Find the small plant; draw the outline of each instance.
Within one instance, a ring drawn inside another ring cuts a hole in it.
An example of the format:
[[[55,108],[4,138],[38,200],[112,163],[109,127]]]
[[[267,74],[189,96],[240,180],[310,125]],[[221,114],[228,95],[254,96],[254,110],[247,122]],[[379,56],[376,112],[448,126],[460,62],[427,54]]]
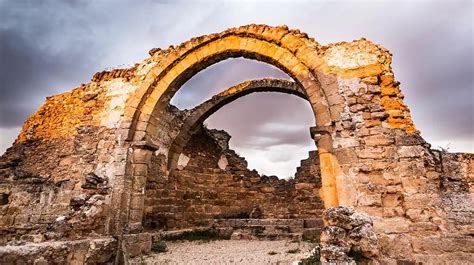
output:
[[[293,248],[295,249],[291,249],[286,252],[289,254],[294,254],[299,253],[302,251],[298,248]]]
[[[449,144],[445,144],[447,145],[443,147],[442,146],[438,146],[438,147],[441,151],[443,153],[448,153],[450,148],[450,143],[447,143]]]
[[[348,255],[348,256],[353,258],[356,263],[358,264],[362,263],[363,260],[364,262],[364,257],[362,253],[358,251],[351,250]]]
[[[255,235],[262,235],[265,231],[265,227],[259,226],[258,226],[254,228],[254,231]]]
[[[278,252],[272,251],[271,251],[266,254],[270,255],[274,255],[278,254]]]
[[[152,246],[151,250],[155,252],[160,253],[167,252],[168,250],[166,243],[163,241],[159,241],[155,242]]]
[[[301,265],[321,265],[320,256],[319,252],[313,254],[307,258],[301,260],[298,264]]]
[[[289,241],[289,243],[300,243],[300,240],[296,239],[292,239],[294,240]]]
[[[312,243],[314,248],[313,249],[310,256],[301,260],[298,264],[299,265],[320,265],[321,263],[320,258],[321,260],[320,253],[320,245],[319,247],[320,242],[320,238],[318,237],[314,238],[304,240]]]

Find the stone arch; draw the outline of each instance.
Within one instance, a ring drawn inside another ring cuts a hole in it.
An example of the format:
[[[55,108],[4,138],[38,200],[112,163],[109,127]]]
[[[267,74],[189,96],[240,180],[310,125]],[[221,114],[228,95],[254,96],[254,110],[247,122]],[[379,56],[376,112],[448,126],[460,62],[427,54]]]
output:
[[[210,116],[224,106],[246,95],[257,92],[277,92],[281,93],[292,94],[304,99],[307,100],[307,96],[304,90],[296,83],[290,80],[278,79],[261,79],[245,81],[226,90],[214,96],[210,99],[190,110],[191,112],[184,122],[180,129],[180,131],[170,147],[168,154],[168,168],[171,173],[176,168],[178,159],[184,148],[190,139],[196,127],[203,122]]]
[[[251,25],[238,28],[230,29],[219,34],[214,34],[196,38],[182,44],[172,52],[167,52],[165,58],[151,70],[146,79],[126,106],[125,114],[131,125],[126,124],[128,129],[128,139],[136,141],[144,140],[146,133],[153,134],[156,130],[156,125],[152,121],[184,83],[195,74],[213,64],[228,58],[241,57],[266,62],[279,68],[290,76],[303,87],[307,94],[315,113],[318,117],[318,126],[329,126],[331,122],[330,111],[327,100],[316,76],[313,71],[321,62],[318,53],[319,44],[298,31],[290,31],[285,27],[274,27],[259,25]],[[157,51],[154,55],[161,53]]]
[[[277,67],[289,75],[305,92],[313,110],[316,120],[316,125],[312,131],[320,157],[321,164],[322,190],[321,194],[326,208],[339,205],[336,187],[336,174],[342,174],[340,167],[332,153],[332,138],[331,133],[333,123],[325,89],[321,85],[316,74],[316,70],[323,62],[319,52],[320,45],[298,30],[288,30],[287,26],[279,27],[272,27],[264,25],[251,25],[230,29],[218,34],[213,34],[193,39],[180,45],[164,51],[152,49],[151,54],[157,57],[158,64],[151,69],[140,86],[128,101],[124,111],[121,134],[129,140],[134,148],[133,152],[128,161],[124,182],[133,187],[130,193],[122,193],[120,211],[126,220],[124,222],[131,230],[140,229],[143,215],[144,189],[147,171],[152,151],[160,148],[153,144],[153,136],[157,133],[159,117],[174,95],[185,82],[198,72],[213,64],[228,58],[241,57],[257,60],[268,63]]]

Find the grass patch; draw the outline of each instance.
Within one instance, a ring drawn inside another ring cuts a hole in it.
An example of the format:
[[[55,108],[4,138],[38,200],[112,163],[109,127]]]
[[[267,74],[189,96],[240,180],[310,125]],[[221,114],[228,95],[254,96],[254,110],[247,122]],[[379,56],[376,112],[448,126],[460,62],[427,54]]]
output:
[[[154,243],[153,244],[151,250],[154,252],[160,253],[167,252],[168,250],[166,243],[163,241],[158,241]]]
[[[266,254],[271,255],[275,255],[280,253],[273,251],[271,251]]]
[[[351,250],[348,254],[348,256],[353,258],[356,263],[359,264],[363,262],[364,261],[364,257],[361,252]]]
[[[231,238],[222,235],[216,231],[212,230],[197,230],[195,231],[186,231],[182,233],[175,235],[168,235],[163,237],[163,240],[170,241],[208,241],[223,240],[227,240]]]
[[[301,252],[302,251],[298,248],[293,248],[295,249],[291,249],[286,252],[289,254],[296,254]]]

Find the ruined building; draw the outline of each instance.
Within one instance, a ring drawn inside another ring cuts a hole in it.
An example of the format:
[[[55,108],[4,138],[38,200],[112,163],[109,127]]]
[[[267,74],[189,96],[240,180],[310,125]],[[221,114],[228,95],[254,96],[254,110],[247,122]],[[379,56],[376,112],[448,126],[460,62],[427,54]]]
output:
[[[241,220],[283,220],[293,236],[316,236],[324,226],[334,225],[330,210],[323,225],[322,210],[342,206],[352,206],[340,216],[364,212],[371,217],[377,241],[368,255],[372,260],[390,264],[403,261],[427,264],[452,263],[474,263],[473,189],[474,171],[474,154],[448,153],[431,149],[416,129],[390,66],[392,56],[386,49],[365,39],[322,45],[298,30],[291,30],[284,26],[248,25],[196,38],[164,50],[152,49],[148,58],[130,68],[96,73],[90,82],[63,94],[50,97],[25,123],[15,143],[0,159],[0,264],[11,264],[18,260],[28,263],[38,262],[105,263],[148,252],[156,232],[183,228],[221,225],[224,221],[237,223]],[[294,180],[281,180],[249,170],[245,160],[228,148],[229,134],[203,127],[202,122],[221,107],[242,96],[261,91],[293,94],[310,102],[317,122],[307,130],[317,145],[317,152],[311,152],[298,169]],[[244,57],[274,65],[292,77],[293,81],[266,79],[248,81],[228,89],[191,110],[180,111],[169,103],[171,98],[188,79],[208,66],[231,57]],[[351,234],[352,225],[337,231]],[[325,234],[326,243],[338,245]]]

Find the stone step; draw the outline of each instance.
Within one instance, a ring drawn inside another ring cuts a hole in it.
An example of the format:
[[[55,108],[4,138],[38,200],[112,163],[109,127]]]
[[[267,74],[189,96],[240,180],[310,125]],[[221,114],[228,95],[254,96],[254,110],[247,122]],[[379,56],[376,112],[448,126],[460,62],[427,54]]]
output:
[[[305,220],[301,219],[212,219],[207,221],[209,224],[214,225],[218,227],[239,227],[251,225],[268,226],[275,226],[280,225],[280,226],[284,225],[296,227],[304,227]]]
[[[198,228],[169,231],[163,231],[159,233],[160,237],[175,236],[191,231],[208,230],[216,231],[220,234],[228,236],[232,239],[259,240],[309,240],[319,238],[323,225],[323,221],[320,219],[208,219],[202,224],[205,226]]]
[[[209,226],[219,229],[227,229],[232,231],[231,239],[247,239],[286,240],[295,240],[319,238],[323,224],[322,219],[209,219],[207,222]]]
[[[321,234],[322,228],[305,228],[302,234],[303,239],[314,239],[319,238]]]
[[[234,230],[244,230],[253,231],[256,233],[263,233],[261,232],[270,233],[290,233],[303,232],[304,228],[301,226],[276,225],[275,225],[243,225],[245,226],[233,227]]]
[[[303,233],[287,233],[283,234],[279,233],[271,233],[255,234],[251,234],[246,232],[238,231],[234,231],[231,236],[232,241],[233,240],[297,240],[299,241],[303,239]]]
[[[322,219],[304,219],[304,228],[322,228],[324,225],[324,223]]]

